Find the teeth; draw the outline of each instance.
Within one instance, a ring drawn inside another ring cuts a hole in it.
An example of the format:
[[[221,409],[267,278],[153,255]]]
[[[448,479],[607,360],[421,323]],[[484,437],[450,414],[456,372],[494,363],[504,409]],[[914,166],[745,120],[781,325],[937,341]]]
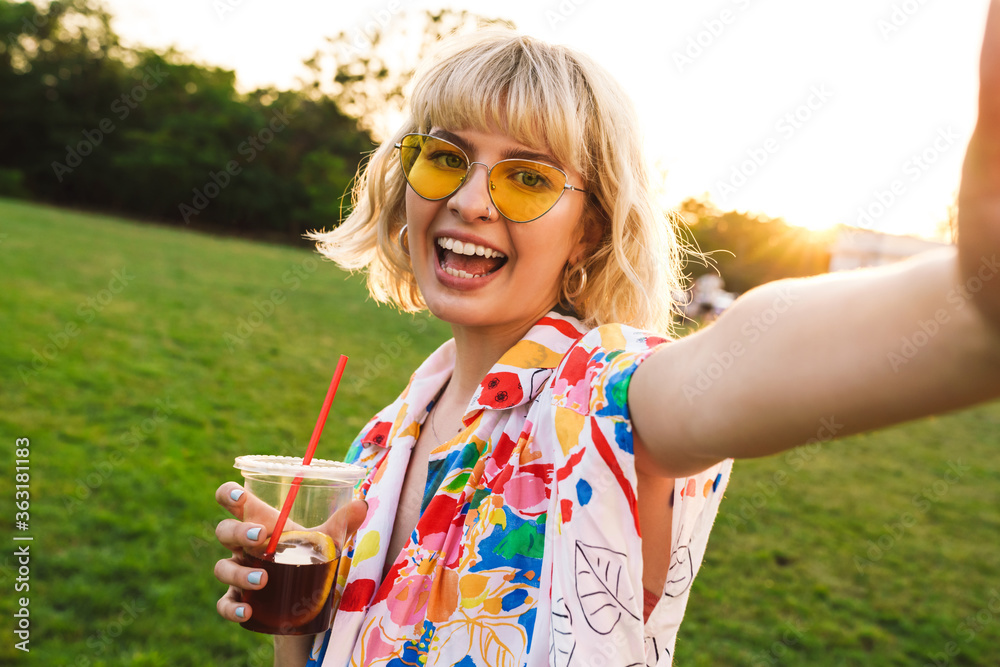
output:
[[[481,275],[475,275],[467,273],[463,270],[459,270],[449,267],[443,267],[443,270],[450,275],[461,278],[474,278],[481,277]]]
[[[438,245],[457,254],[467,255],[470,256],[475,255],[482,256],[486,258],[505,258],[506,256],[499,251],[480,245],[476,245],[472,243],[464,243],[450,237],[442,237],[437,240]]]

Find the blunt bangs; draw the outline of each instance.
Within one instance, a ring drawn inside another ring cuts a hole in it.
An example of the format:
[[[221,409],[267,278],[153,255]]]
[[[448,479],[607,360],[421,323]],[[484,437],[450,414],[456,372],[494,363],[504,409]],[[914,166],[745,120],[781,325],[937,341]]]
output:
[[[545,44],[531,38],[502,31],[477,34],[452,46],[447,54],[438,55],[419,77],[420,82],[411,98],[411,121],[416,130],[427,133],[434,126],[454,130],[500,131],[528,147],[550,153],[562,166],[575,168],[588,181],[591,171],[583,146],[590,104],[587,88],[578,64],[564,48]]]

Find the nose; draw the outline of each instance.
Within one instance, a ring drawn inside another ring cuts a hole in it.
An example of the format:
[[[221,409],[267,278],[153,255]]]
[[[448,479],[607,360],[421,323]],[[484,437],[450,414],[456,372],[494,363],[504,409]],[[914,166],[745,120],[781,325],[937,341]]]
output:
[[[464,222],[487,221],[492,217],[493,204],[489,193],[489,167],[483,162],[472,162],[469,166],[469,170],[465,181],[449,199],[448,204],[449,209],[455,212]],[[475,169],[476,165],[483,166],[482,170]]]

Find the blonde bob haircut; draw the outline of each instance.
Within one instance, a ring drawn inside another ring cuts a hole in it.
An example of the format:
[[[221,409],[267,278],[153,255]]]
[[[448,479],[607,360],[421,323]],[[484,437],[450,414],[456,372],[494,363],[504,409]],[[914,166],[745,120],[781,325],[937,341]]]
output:
[[[561,164],[571,166],[583,176],[587,200],[584,217],[593,244],[582,261],[583,266],[567,267],[560,293],[562,303],[590,327],[615,322],[655,331],[670,330],[674,291],[680,290],[679,245],[670,222],[654,201],[636,115],[623,90],[604,69],[582,54],[506,30],[493,29],[446,41],[438,55],[418,73],[409,106],[409,118],[392,138],[382,144],[360,170],[353,192],[353,207],[348,217],[332,231],[309,233],[321,253],[348,271],[366,270],[369,290],[375,301],[393,303],[407,312],[426,308],[406,255],[396,238],[406,221],[405,202],[406,183],[393,145],[409,132],[428,133],[433,126],[453,130],[500,131],[524,145],[549,153]],[[580,268],[586,271],[586,281],[580,279]],[[525,224],[544,225],[544,219]]]

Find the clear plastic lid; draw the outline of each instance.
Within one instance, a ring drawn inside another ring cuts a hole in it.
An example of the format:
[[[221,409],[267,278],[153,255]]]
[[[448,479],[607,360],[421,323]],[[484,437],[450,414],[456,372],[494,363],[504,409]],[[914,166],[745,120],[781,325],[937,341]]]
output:
[[[357,466],[340,462],[318,459],[313,459],[309,465],[303,465],[301,457],[265,455],[245,455],[235,458],[234,466],[245,473],[250,473],[288,477],[302,477],[308,479],[318,479],[342,481],[354,483],[363,478],[365,474],[365,469]]]

